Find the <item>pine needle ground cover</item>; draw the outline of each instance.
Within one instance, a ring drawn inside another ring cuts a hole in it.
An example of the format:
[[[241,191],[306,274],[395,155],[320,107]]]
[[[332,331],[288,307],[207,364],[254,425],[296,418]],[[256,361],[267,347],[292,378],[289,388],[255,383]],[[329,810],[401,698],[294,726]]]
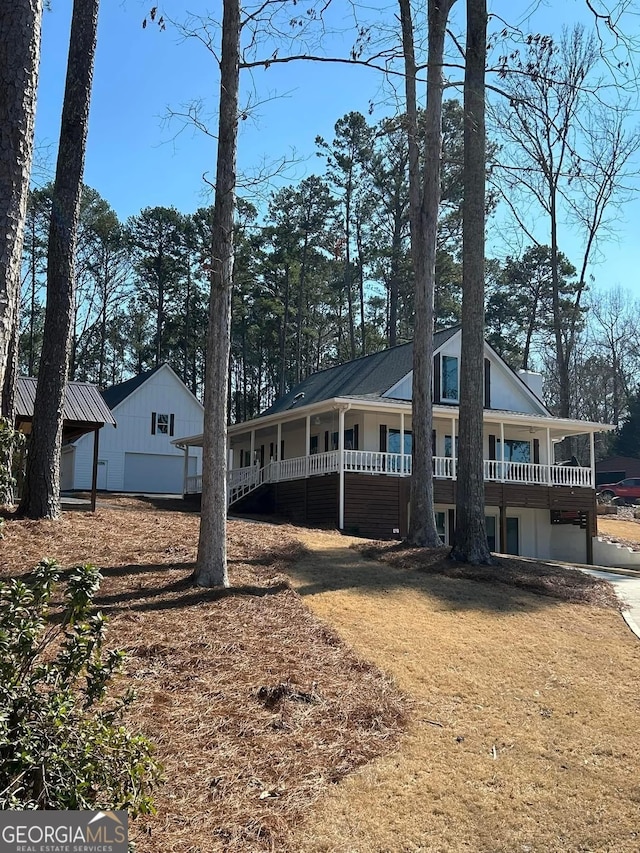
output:
[[[67,566],[91,560],[105,575],[95,604],[110,618],[109,642],[129,652],[124,681],[134,685],[139,697],[127,717],[130,730],[143,732],[153,740],[167,780],[156,796],[157,816],[135,820],[132,834],[138,853],[205,853],[224,851],[296,850],[289,840],[294,827],[325,790],[364,763],[392,749],[407,718],[407,700],[381,671],[354,653],[335,632],[311,613],[282,574],[304,552],[287,528],[239,521],[229,522],[229,552],[232,589],[220,592],[195,589],[191,580],[199,520],[197,514],[176,510],[169,504],[114,497],[94,515],[81,512],[65,513],[61,522],[7,521],[0,551],[2,577],[22,575],[45,555]]]
[[[623,623],[605,584],[589,584],[553,568],[530,561],[510,560],[499,582],[447,575],[441,554],[416,556],[394,545],[368,544],[374,559],[348,547],[352,540],[331,533],[232,521],[229,528],[233,593],[202,592],[191,586],[198,516],[120,497],[96,514],[68,513],[60,524],[9,521],[0,549],[4,574],[20,574],[46,554],[67,564],[92,559],[104,569],[101,606],[110,616],[113,643],[130,649],[128,675],[141,696],[130,722],[156,741],[167,779],[157,798],[158,816],[134,828],[139,852],[274,851],[286,853],[417,853],[421,851],[488,853],[636,853],[640,848],[640,771],[636,726],[640,712],[640,645]],[[285,584],[289,577],[300,599]]]

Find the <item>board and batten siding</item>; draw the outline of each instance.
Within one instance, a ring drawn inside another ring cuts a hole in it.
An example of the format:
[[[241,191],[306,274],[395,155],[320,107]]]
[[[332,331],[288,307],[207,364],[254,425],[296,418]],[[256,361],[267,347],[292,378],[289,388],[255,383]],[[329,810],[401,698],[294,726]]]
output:
[[[203,414],[202,407],[170,369],[165,367],[157,372],[113,409],[113,414],[118,426],[107,425],[100,430],[98,459],[106,463],[107,473],[107,490],[112,491],[123,491],[125,486],[125,457],[127,453],[148,454],[158,457],[165,456],[183,460],[183,452],[170,443],[174,437],[200,434],[203,428]],[[85,435],[75,443],[74,489],[90,489],[91,483],[93,448],[93,435]],[[173,435],[158,433],[152,434],[152,412],[174,415]],[[198,460],[190,465],[190,473],[199,473],[201,469],[201,448],[190,448],[190,455]],[[177,486],[176,491],[181,493],[182,485],[182,480]],[[144,484],[140,484],[136,491],[144,491]],[[172,463],[177,469],[177,462]]]

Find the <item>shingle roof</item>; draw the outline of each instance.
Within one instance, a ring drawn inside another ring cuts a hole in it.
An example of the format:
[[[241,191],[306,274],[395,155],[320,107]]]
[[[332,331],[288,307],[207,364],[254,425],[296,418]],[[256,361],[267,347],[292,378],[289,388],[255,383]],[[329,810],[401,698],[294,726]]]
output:
[[[369,396],[380,397],[411,371],[413,366],[413,342],[385,350],[315,373],[300,383],[261,414],[262,416],[283,412],[296,406],[307,405],[340,396]],[[434,333],[434,349],[438,349],[460,329],[459,325],[448,329]]]
[[[132,378],[102,391],[102,397],[111,410],[122,402],[165,365],[161,365],[151,370],[143,372]]]
[[[63,411],[64,421],[97,424],[116,424],[113,416],[96,386],[89,383],[72,381],[67,383]],[[20,377],[16,384],[16,419],[28,419],[33,417],[37,380],[33,377]]]

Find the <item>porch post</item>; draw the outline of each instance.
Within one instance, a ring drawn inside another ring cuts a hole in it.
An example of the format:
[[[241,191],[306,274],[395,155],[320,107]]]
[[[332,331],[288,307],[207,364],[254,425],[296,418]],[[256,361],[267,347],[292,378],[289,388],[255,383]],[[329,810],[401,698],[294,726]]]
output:
[[[338,445],[339,463],[339,528],[341,531],[344,527],[344,507],[345,485],[344,456],[344,433],[345,411],[342,407],[339,411]]]
[[[501,463],[501,474],[500,479],[503,483],[505,480],[505,445],[504,426],[504,422],[500,422],[500,427],[501,449],[500,459]]]
[[[457,472],[457,465],[456,442],[456,424],[455,417],[452,416],[451,423],[451,430],[452,434],[451,438],[452,442],[452,446],[451,450],[452,456],[452,479],[455,480]]]
[[[404,412],[400,412],[400,472],[403,476],[405,472],[404,445],[404,441],[405,425]]]
[[[93,454],[92,471],[91,502],[91,511],[96,512],[97,484],[97,473],[99,450],[99,431],[100,427],[96,427],[94,430]]]
[[[547,442],[547,485],[552,486],[552,477],[553,451],[550,433],[550,429],[548,426],[546,430]]]
[[[305,421],[305,456],[306,460],[305,465],[306,470],[305,472],[307,478],[310,474],[310,449],[311,427],[311,416],[307,414]]]
[[[277,427],[277,438],[276,447],[275,458],[279,463],[281,460],[281,453],[282,431],[282,426],[281,422],[278,422]]]
[[[255,459],[255,429],[252,429],[250,433],[250,464],[253,468]]]
[[[185,445],[183,449],[184,454],[183,471],[183,495],[186,495],[188,491],[187,485],[188,473],[189,445]]]
[[[595,435],[591,431],[589,445],[590,443],[590,457],[591,479],[591,487],[595,489],[595,482],[596,478],[595,469]]]

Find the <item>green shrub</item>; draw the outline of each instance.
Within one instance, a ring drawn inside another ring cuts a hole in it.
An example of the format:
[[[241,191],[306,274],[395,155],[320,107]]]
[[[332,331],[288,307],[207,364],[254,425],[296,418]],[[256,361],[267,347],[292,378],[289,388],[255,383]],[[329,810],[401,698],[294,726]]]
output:
[[[26,438],[21,432],[14,430],[12,424],[3,416],[0,420],[0,504],[12,503],[16,481],[12,471],[12,462],[14,453],[24,445]]]
[[[42,560],[26,582],[16,579],[0,584],[0,809],[127,809],[130,815],[152,812],[151,790],[160,777],[160,767],[152,756],[152,746],[145,737],[131,734],[122,723],[123,714],[134,698],[132,690],[112,700],[106,695],[112,678],[122,664],[124,652],[103,649],[106,621],[102,613],[92,611],[92,602],[102,576],[94,566],[86,565],[63,572],[54,561]]]

